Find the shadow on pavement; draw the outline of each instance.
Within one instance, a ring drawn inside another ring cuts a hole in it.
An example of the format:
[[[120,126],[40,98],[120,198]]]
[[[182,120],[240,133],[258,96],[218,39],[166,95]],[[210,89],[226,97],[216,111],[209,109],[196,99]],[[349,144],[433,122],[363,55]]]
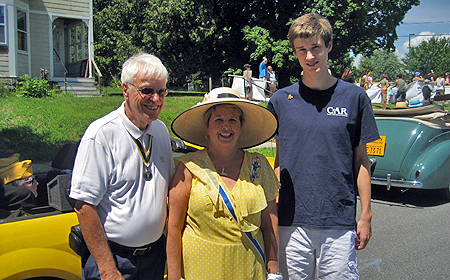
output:
[[[394,203],[407,206],[424,207],[431,207],[446,204],[450,202],[444,198],[441,190],[424,190],[410,189],[404,192],[397,188],[391,188],[391,190],[387,191],[385,186],[372,185],[372,200],[377,200]]]

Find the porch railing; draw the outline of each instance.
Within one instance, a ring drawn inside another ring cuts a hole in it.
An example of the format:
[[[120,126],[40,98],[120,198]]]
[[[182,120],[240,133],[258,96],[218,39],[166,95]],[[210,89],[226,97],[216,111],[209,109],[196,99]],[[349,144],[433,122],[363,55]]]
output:
[[[101,94],[102,90],[101,85],[101,80],[102,74],[97,65],[98,64],[96,64],[94,59],[92,59],[91,58],[92,64],[94,67],[97,73],[98,78],[98,82],[100,94]]]
[[[55,48],[53,48],[54,51],[56,55],[64,70],[64,81],[65,91],[67,91],[67,77],[68,71],[59,55]]]

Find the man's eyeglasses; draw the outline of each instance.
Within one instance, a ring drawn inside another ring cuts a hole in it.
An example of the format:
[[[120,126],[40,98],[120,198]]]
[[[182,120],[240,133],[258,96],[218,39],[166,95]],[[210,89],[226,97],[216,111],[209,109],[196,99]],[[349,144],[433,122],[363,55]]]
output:
[[[152,88],[148,87],[140,88],[132,84],[141,94],[146,95],[150,95],[150,96],[154,94],[155,92],[156,91]],[[161,89],[156,92],[159,96],[161,98],[162,98],[168,95],[169,91],[169,89]]]
[[[24,181],[24,184],[33,183],[33,182],[35,179],[35,175],[34,175],[30,176],[30,178],[28,180]]]

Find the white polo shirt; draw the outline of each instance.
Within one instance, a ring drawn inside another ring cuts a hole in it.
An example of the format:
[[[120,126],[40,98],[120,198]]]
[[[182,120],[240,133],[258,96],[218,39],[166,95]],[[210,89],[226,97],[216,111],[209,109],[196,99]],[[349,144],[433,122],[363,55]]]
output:
[[[174,172],[174,166],[169,134],[166,125],[158,119],[150,123],[146,131],[142,131],[133,124],[124,113],[124,102],[118,109],[95,121],[88,127],[80,143],[75,161],[71,185],[70,197],[96,206],[101,221],[104,226],[108,239],[123,245],[131,247],[139,247],[156,241],[163,234],[167,212],[167,197],[170,180]],[[136,144],[132,137],[142,140],[145,134],[153,135],[151,154],[150,167],[153,177],[149,182],[144,179],[145,166]]]

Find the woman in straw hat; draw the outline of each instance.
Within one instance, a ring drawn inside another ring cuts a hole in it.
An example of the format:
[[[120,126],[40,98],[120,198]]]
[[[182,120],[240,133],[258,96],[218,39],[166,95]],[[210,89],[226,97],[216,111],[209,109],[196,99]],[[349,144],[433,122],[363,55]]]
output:
[[[277,128],[277,122],[274,116],[265,108],[245,99],[241,99],[236,91],[230,88],[217,88],[206,94],[203,101],[177,117],[172,124],[172,131],[183,140],[207,148],[194,153],[187,154],[177,159],[177,168],[169,192],[169,212],[167,245],[168,263],[168,279],[233,279],[282,279],[278,268],[277,219],[275,198],[278,194],[279,183],[267,160],[263,155],[242,150],[260,144],[272,137]]]

